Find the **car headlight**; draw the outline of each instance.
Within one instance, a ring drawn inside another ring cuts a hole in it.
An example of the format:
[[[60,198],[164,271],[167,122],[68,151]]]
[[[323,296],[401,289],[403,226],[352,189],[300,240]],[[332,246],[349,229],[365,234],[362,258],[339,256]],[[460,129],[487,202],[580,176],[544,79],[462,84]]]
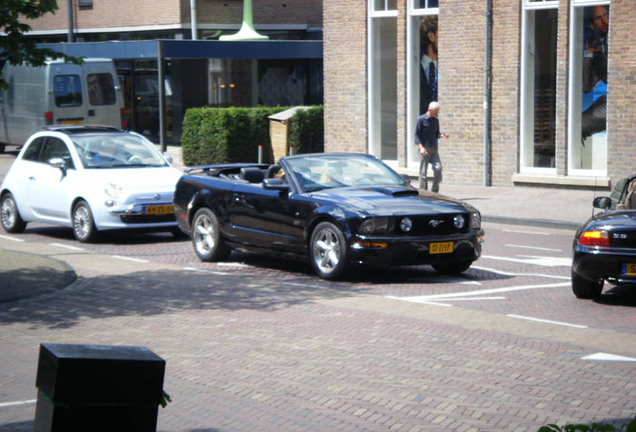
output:
[[[462,229],[465,225],[466,221],[463,215],[456,215],[453,220],[455,228],[460,229]]]
[[[122,193],[122,189],[119,185],[115,184],[108,184],[105,188],[104,192],[107,195],[111,198],[116,199],[121,197]]]
[[[477,229],[481,227],[481,217],[479,212],[474,210],[471,214],[471,220],[470,225],[471,229]]]
[[[388,230],[389,222],[389,218],[382,217],[380,218],[369,218],[363,221],[358,230],[359,235],[366,235],[386,233]]]

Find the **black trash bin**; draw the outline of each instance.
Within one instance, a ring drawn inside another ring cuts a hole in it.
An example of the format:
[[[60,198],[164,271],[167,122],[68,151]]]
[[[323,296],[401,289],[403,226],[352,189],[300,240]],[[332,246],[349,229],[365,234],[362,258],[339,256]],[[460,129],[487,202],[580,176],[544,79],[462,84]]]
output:
[[[36,381],[38,393],[34,425],[34,432],[105,431],[155,432],[159,405],[162,401],[165,361],[145,347],[60,344],[41,344],[40,349]]]

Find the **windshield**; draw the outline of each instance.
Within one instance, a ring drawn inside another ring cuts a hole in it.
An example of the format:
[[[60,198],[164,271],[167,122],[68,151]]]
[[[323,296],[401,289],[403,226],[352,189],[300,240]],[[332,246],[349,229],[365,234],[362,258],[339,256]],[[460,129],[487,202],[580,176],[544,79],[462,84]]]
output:
[[[149,167],[163,167],[168,165],[160,153],[153,144],[138,136],[125,133],[119,134],[101,134],[79,135],[73,137],[73,141],[84,167],[88,169],[118,168]]]
[[[330,188],[354,186],[403,186],[407,183],[396,173],[383,163],[373,158],[362,155],[343,154],[339,155],[309,155],[305,157],[296,157],[287,159],[286,161],[304,191],[309,192]]]

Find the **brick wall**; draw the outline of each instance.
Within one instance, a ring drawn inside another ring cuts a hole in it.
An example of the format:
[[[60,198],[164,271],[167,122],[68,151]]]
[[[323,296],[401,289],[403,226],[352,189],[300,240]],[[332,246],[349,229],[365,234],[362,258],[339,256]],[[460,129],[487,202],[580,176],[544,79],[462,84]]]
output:
[[[609,83],[608,98],[608,139],[609,143],[608,168],[610,176],[614,181],[630,174],[636,173],[636,45],[633,38],[636,33],[636,8],[633,0],[619,0],[611,2],[610,11],[610,26],[608,78]]]
[[[324,0],[323,6],[324,38],[324,65],[325,151],[344,151],[367,152],[367,76],[366,72],[367,62],[367,36],[366,32],[367,10],[365,0]]]
[[[76,28],[98,28],[179,24],[190,24],[190,0],[94,0],[93,7],[79,10],[75,7]],[[322,26],[322,0],[252,0],[254,24],[307,24],[311,26]],[[197,20],[199,24],[241,24],[243,16],[243,2],[239,0],[197,0]],[[59,8],[55,15],[50,14],[29,23],[34,30],[66,29],[68,25],[68,1],[58,0]]]

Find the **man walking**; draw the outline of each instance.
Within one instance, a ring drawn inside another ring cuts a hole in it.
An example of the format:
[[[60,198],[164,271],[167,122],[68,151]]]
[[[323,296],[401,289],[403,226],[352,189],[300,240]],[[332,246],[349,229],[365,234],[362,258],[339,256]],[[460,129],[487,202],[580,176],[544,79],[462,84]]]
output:
[[[431,164],[433,172],[432,192],[439,192],[439,184],[442,180],[442,165],[438,150],[438,138],[448,138],[448,134],[441,134],[439,130],[439,124],[438,117],[440,106],[438,102],[433,101],[429,104],[427,112],[418,118],[415,133],[415,142],[422,158],[421,160],[419,178],[419,185],[420,189],[428,189],[427,167]]]

